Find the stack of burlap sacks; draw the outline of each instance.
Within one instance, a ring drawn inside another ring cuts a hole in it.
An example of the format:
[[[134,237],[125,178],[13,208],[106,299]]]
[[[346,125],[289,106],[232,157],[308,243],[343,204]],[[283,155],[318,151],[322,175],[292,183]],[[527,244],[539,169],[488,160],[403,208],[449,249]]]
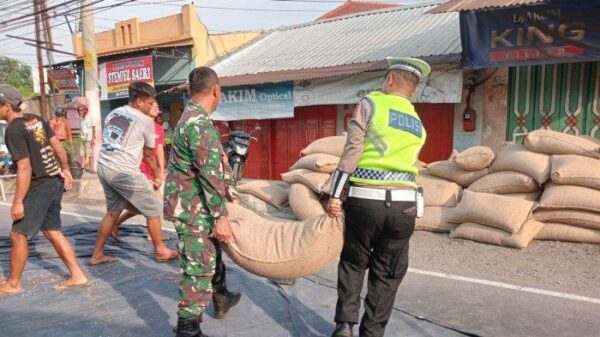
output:
[[[453,155],[449,160],[429,164],[419,179],[419,184],[425,188],[425,217],[417,220],[417,229],[430,230],[440,232],[451,232],[451,237],[522,249],[526,247],[534,238],[552,240],[597,243],[600,226],[600,192],[593,189],[600,189],[599,144],[595,140],[547,130],[537,130],[526,136],[525,145],[505,144],[495,153],[487,147],[474,147]],[[456,191],[456,184],[466,189],[461,194],[457,193],[459,201],[456,206],[453,198],[448,198],[449,191]],[[539,208],[537,202],[544,189]],[[430,182],[435,179],[436,185]]]
[[[522,249],[535,239],[596,243],[600,242],[600,152],[600,143],[594,139],[569,135],[547,130],[537,130],[526,136],[524,145],[506,143],[494,152],[489,148],[481,146],[472,147],[460,153],[455,152],[449,160],[423,165],[416,183],[424,189],[425,210],[424,217],[416,220],[416,229],[442,233],[451,233],[450,237]],[[338,165],[346,137],[338,136],[316,140],[301,152],[302,157],[290,168],[290,172],[282,174],[283,182],[253,181],[240,187],[240,192],[249,193],[281,209],[289,203],[296,218],[302,220],[313,218],[325,213],[324,205],[330,185],[330,176]]]
[[[600,143],[595,138],[587,137],[578,137],[551,131],[537,131],[528,135],[525,139],[525,146],[532,151],[543,152],[551,155],[551,181],[546,184],[538,207],[533,214],[533,219],[546,223],[536,237],[537,239],[575,242],[600,243]]]

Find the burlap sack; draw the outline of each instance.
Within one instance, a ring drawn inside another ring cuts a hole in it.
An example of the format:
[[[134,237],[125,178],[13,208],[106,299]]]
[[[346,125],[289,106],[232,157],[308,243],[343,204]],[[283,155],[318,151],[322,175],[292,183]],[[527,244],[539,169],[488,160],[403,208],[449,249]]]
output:
[[[449,208],[445,207],[425,207],[424,212],[424,216],[420,218],[416,218],[415,230],[420,230],[433,232],[440,233],[449,233],[452,229],[456,228],[457,224],[450,223],[447,221],[448,211]]]
[[[341,157],[347,138],[346,134],[341,136],[335,136],[322,138],[315,141],[310,144],[300,152],[300,156],[307,156],[313,154],[329,154],[334,156]]]
[[[525,249],[538,233],[544,226],[544,224],[540,222],[532,220],[528,220],[523,226],[520,232],[512,234],[500,229],[473,223],[465,223],[460,225],[450,234],[450,238],[457,239],[465,239],[477,242],[520,249]]]
[[[503,145],[496,155],[495,159],[491,166],[491,172],[510,171],[514,171],[526,174],[534,179],[541,184],[542,184],[549,180],[551,168],[550,161],[550,156],[541,153],[531,152],[521,145],[508,143]]]
[[[600,230],[600,213],[572,210],[561,210],[539,209],[533,213],[533,219],[543,222],[552,223],[557,223],[587,228],[595,230]]]
[[[540,203],[541,208],[554,209],[571,209],[596,212],[600,212],[600,190],[593,189],[579,186],[561,185],[557,185],[553,183],[549,183],[545,185],[541,198]]]
[[[600,145],[600,139],[597,138],[593,136],[587,135],[582,135],[578,136],[580,137],[587,140],[591,141],[599,145]]]
[[[282,179],[289,184],[293,184],[298,183],[303,184],[311,188],[315,193],[321,193],[325,191],[327,186],[327,182],[330,177],[330,174],[317,172],[305,169],[298,169],[285,173],[281,174]]]
[[[461,224],[470,222],[498,228],[513,233],[518,233],[525,222],[528,218],[535,204],[534,202],[493,194],[472,192],[464,189],[462,198],[457,207],[451,210],[448,217],[449,222]]]
[[[452,156],[451,161],[459,168],[463,170],[471,171],[475,171],[483,169],[487,167],[491,164],[495,157],[494,152],[489,147],[481,146],[477,146],[466,149],[462,152],[456,154]]]
[[[343,243],[343,218],[331,218],[325,215],[302,222],[260,217],[255,213],[240,206],[228,203],[229,219],[234,235],[235,242],[226,245],[224,249],[228,256],[239,266],[252,273],[266,278],[283,279],[291,279],[306,276],[317,272],[336,260],[340,255]]]
[[[600,144],[594,141],[580,137],[560,132],[549,130],[537,130],[528,134],[525,138],[525,146],[529,149],[536,152],[551,154],[569,154],[585,156],[595,158],[600,158]]]
[[[317,172],[326,173],[331,173],[335,171],[338,165],[340,158],[332,155],[326,154],[312,154],[301,158],[289,169],[292,171],[298,169],[306,169]]]
[[[320,202],[317,194],[308,187],[302,184],[292,184],[289,195],[289,201],[291,209],[298,219],[302,221],[308,219],[324,214],[325,210]]]
[[[464,187],[468,187],[472,183],[485,175],[489,174],[489,169],[485,168],[481,170],[475,171],[468,171],[460,169],[454,164],[448,161],[440,161],[429,164],[427,168],[429,174],[455,182]]]
[[[540,190],[535,191],[530,193],[517,193],[503,194],[504,196],[521,199],[522,200],[532,201],[536,201],[540,199],[539,198],[542,192],[541,188]]]
[[[477,192],[498,194],[521,193],[527,193],[536,191],[540,188],[539,184],[532,178],[522,173],[511,171],[501,171],[503,172],[498,172],[487,175],[472,183],[468,188],[470,191]]]
[[[568,242],[585,243],[600,244],[600,230],[596,230],[555,223],[546,223],[542,230],[537,234],[536,239],[540,240],[563,241]]]
[[[551,178],[554,183],[564,185],[574,185],[598,189],[600,189],[600,160],[576,155],[554,155],[551,160],[552,166],[552,171]]]
[[[439,206],[452,207],[456,206],[461,197],[462,189],[459,185],[453,182],[428,175],[421,175],[416,178],[416,182],[424,191],[424,203],[425,207],[432,206],[441,207]]]
[[[280,209],[284,208],[288,204],[289,198],[288,199],[289,191],[283,188],[277,183],[265,180],[254,180],[238,185],[237,189],[241,193],[252,195]]]

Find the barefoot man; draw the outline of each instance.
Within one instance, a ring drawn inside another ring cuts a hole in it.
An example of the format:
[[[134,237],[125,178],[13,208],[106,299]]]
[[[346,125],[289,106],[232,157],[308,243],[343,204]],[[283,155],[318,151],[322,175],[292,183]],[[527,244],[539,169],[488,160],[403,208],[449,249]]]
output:
[[[155,142],[155,135],[153,121],[149,115],[153,107],[157,104],[155,100],[156,90],[150,85],[143,82],[135,82],[129,85],[129,105],[113,110],[106,118],[103,134],[103,142],[98,162],[98,176],[103,187],[107,206],[107,213],[101,222],[98,232],[96,245],[89,264],[94,265],[113,262],[116,258],[104,255],[104,246],[122,211],[126,209],[132,213],[141,214],[147,219],[148,231],[154,245],[156,262],[166,262],[177,257],[177,252],[167,248],[163,243],[161,236],[161,227],[162,205],[153,191],[162,185],[162,176],[156,161],[156,156],[154,152]],[[151,183],[139,169],[143,157],[153,173],[154,178]]]
[[[149,116],[154,119],[155,139],[155,151],[157,164],[161,173],[161,179],[164,180],[165,174],[165,163],[164,140],[164,130],[161,123],[157,122],[160,115],[158,105],[155,105],[150,112]],[[111,235],[114,239],[119,240],[119,228],[121,224],[137,215],[136,213],[132,213],[126,210],[119,218],[116,225],[113,227]],[[154,175],[149,165],[143,160],[140,166],[140,170],[151,183],[154,179]],[[164,186],[160,186],[156,191],[157,196],[162,204],[163,196],[163,190]],[[152,241],[150,236],[148,234],[148,240]],[[167,240],[167,237],[163,236],[163,240]]]
[[[17,166],[17,186],[11,210],[13,224],[10,236],[12,244],[10,262],[10,274],[6,282],[0,284],[0,297],[22,293],[22,274],[28,258],[28,238],[35,236],[41,229],[44,235],[52,244],[56,251],[71,273],[71,278],[53,287],[58,290],[88,286],[88,280],[79,267],[72,247],[61,231],[61,202],[64,189],[71,189],[73,180],[69,170],[66,154],[60,142],[48,124],[38,116],[21,112],[20,107],[22,100],[21,94],[12,86],[0,84],[0,119],[7,121],[8,125],[5,136],[5,142],[11,155]]]

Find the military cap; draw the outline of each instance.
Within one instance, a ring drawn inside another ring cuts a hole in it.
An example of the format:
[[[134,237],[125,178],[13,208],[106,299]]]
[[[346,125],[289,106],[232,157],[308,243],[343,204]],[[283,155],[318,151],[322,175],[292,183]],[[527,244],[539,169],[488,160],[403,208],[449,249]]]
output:
[[[400,70],[404,70],[414,74],[420,79],[426,77],[430,74],[431,70],[430,66],[424,61],[419,59],[414,58],[398,57],[387,57],[386,60],[389,66],[389,70],[399,69]]]

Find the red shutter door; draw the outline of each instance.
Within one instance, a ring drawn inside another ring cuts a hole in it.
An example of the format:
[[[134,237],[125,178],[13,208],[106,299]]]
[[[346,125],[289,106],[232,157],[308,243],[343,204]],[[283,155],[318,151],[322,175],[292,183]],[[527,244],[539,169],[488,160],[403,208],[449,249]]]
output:
[[[427,138],[426,143],[421,152],[420,156],[420,160],[429,163],[436,161],[448,159],[452,152],[453,146],[454,114],[454,104],[415,104],[415,108],[419,115],[427,132]]]
[[[302,107],[295,108],[295,117],[291,119],[281,119],[273,121],[274,128],[273,132],[272,157],[272,169],[271,179],[281,179],[279,174],[289,171],[289,169],[299,158],[300,151],[313,141],[324,137],[336,135],[337,110],[337,106],[333,105],[320,106]]]
[[[270,174],[271,136],[271,132],[272,128],[270,120],[261,121],[253,120],[249,120],[245,121],[237,121],[229,123],[232,130],[242,130],[249,133],[254,137],[257,138],[257,141],[251,141],[247,160],[243,175],[244,178],[257,179],[269,179]],[[226,135],[227,131],[222,125],[222,123],[216,123],[222,135]],[[227,141],[229,137],[222,137],[221,142],[223,143]],[[258,125],[262,129],[259,131],[254,130]]]
[[[249,154],[243,176],[246,178],[255,179],[269,179],[270,175],[271,136],[271,121],[267,120],[263,121],[251,120],[243,121],[241,129],[249,133],[254,137],[257,138],[257,141],[251,141]],[[256,126],[260,127],[260,131],[256,130]]]

